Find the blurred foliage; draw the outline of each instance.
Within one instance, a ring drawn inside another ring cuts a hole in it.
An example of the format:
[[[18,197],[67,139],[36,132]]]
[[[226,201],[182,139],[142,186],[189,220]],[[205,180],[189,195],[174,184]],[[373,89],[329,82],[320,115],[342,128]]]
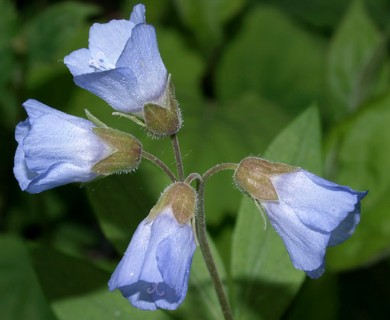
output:
[[[148,22],[155,26],[163,60],[172,76],[184,118],[184,127],[179,134],[186,172],[203,172],[218,162],[236,162],[248,155],[256,155],[301,166],[336,182],[370,192],[362,204],[362,217],[355,234],[345,243],[328,251],[326,274],[319,280],[307,280],[303,273],[294,269],[280,240],[270,226],[266,228],[256,207],[234,188],[230,173],[222,173],[209,181],[206,190],[206,211],[211,243],[238,319],[386,319],[390,317],[390,307],[387,303],[390,285],[390,197],[390,137],[389,0],[313,0],[215,0],[211,1],[165,0],[158,1],[146,0]],[[14,126],[27,117],[20,104],[30,97],[69,113],[84,117],[85,108],[113,127],[133,133],[141,139],[146,150],[155,154],[175,169],[169,141],[152,140],[128,120],[111,116],[112,111],[103,101],[74,85],[70,74],[62,62],[64,55],[88,45],[88,31],[92,22],[128,18],[132,7],[138,2],[132,0],[60,1],[51,0],[23,1],[0,0],[0,135],[1,139],[0,196],[0,299],[1,319],[23,319],[221,319],[220,309],[199,250],[195,254],[187,299],[176,312],[142,312],[133,308],[116,292],[108,293],[107,282],[139,222],[146,216],[169,180],[146,160],[136,173],[101,179],[82,187],[69,185],[34,196],[21,192],[13,176]]]

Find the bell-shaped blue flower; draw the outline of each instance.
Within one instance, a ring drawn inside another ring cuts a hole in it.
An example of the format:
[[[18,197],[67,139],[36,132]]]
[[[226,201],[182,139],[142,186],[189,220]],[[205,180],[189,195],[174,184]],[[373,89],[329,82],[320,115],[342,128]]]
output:
[[[15,137],[18,143],[14,161],[14,174],[22,190],[32,193],[36,193],[72,182],[84,182],[89,181],[97,177],[98,173],[91,170],[93,165],[111,155],[114,150],[93,132],[94,125],[91,121],[70,115],[54,109],[35,100],[29,99],[23,105],[28,115],[27,120],[19,123],[16,128]]]
[[[64,58],[65,63],[74,77],[74,82],[79,86],[95,94],[104,100],[115,109],[122,112],[138,114],[142,116],[142,108],[147,103],[161,104],[164,102],[168,75],[159,53],[155,31],[153,27],[145,23],[145,7],[141,4],[134,7],[129,20],[113,20],[105,24],[94,23],[89,32],[89,48],[78,49]]]
[[[312,278],[319,278],[324,271],[324,259],[327,246],[337,245],[351,236],[360,220],[360,202],[367,192],[358,192],[346,186],[341,186],[321,178],[300,168],[297,172],[271,176],[272,182],[278,195],[279,201],[266,201],[260,202],[267,214],[271,223],[284,242],[294,266],[298,269],[303,270]]]
[[[153,219],[147,218],[141,222],[134,234],[125,254],[113,274],[108,284],[110,290],[119,289],[123,296],[127,298],[134,307],[145,310],[152,310],[161,309],[174,310],[181,304],[185,297],[187,290],[191,264],[196,245],[192,228],[189,222],[183,224],[178,222],[171,207],[166,207]]]
[[[326,247],[339,244],[351,236],[360,220],[360,202],[368,192],[355,191],[348,187],[339,185],[321,178],[303,169],[282,164],[270,162],[259,158],[250,157],[241,161],[235,173],[235,180],[238,186],[252,197],[263,207],[272,225],[283,240],[294,266],[298,269],[305,271],[310,278],[319,278],[324,271]]]

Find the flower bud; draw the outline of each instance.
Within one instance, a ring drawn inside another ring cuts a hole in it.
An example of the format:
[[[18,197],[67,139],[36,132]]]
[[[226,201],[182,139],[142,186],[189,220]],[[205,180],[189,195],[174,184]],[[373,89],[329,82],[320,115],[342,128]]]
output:
[[[181,115],[175,95],[174,87],[171,81],[171,77],[169,76],[167,83],[165,95],[164,100],[162,104],[150,103],[145,104],[143,109],[143,113],[146,128],[153,136],[160,137],[169,136],[174,134],[178,132],[181,127],[182,123]]]
[[[260,158],[252,157],[247,157],[240,162],[234,174],[234,180],[240,190],[248,194],[253,198],[260,201],[274,200],[278,200],[278,196],[270,178],[273,175],[293,172],[299,169],[299,168],[285,164],[279,163],[274,163]]]
[[[195,214],[196,210],[196,192],[189,184],[182,182],[177,182],[170,185],[163,193],[155,206],[151,210],[147,219],[151,220],[155,219],[158,214],[168,207],[172,208],[173,215],[180,224],[184,224],[188,222]]]
[[[136,169],[141,161],[142,151],[142,146],[138,139],[131,135],[108,127],[95,127],[93,130],[96,135],[115,150],[112,154],[94,165],[91,169],[95,172],[102,175],[109,175],[115,173],[126,173]]]

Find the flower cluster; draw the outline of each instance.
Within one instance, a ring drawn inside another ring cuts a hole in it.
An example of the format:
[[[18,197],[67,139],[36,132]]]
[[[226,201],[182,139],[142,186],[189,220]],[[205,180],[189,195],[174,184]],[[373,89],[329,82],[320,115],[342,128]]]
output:
[[[23,105],[28,115],[27,119],[17,125],[15,135],[18,145],[15,156],[14,174],[22,190],[32,193],[37,193],[72,182],[88,182],[98,177],[118,173],[126,173],[137,169],[142,157],[151,160],[168,174],[172,181],[148,215],[137,228],[124,255],[108,283],[110,290],[118,289],[133,306],[144,310],[175,309],[183,302],[187,291],[192,259],[203,223],[197,212],[203,212],[203,191],[206,175],[192,174],[185,178],[181,161],[180,148],[174,148],[179,179],[158,159],[144,150],[139,140],[132,135],[109,127],[87,112],[87,119],[76,117],[54,109],[35,100],[27,100]],[[145,127],[148,133],[156,137],[169,137],[175,139],[182,122],[171,79],[162,61],[158,48],[155,29],[146,23],[144,6],[140,4],[134,7],[129,20],[113,20],[105,24],[93,24],[89,34],[89,47],[74,51],[64,58],[64,62],[74,77],[74,83],[106,101],[118,113]],[[233,166],[234,172],[233,178],[238,188],[253,199],[266,213],[273,227],[282,239],[295,267],[306,272],[309,277],[318,278],[324,272],[326,247],[339,244],[351,236],[360,220],[360,202],[366,194],[325,180],[303,169],[254,157],[248,157]],[[197,189],[190,186],[196,179]],[[220,295],[224,290],[217,290]]]

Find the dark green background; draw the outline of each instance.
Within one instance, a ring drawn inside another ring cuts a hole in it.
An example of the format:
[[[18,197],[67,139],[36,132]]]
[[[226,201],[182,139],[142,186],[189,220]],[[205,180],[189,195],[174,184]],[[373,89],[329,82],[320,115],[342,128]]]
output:
[[[186,173],[203,172],[219,162],[236,162],[248,155],[256,155],[297,165],[338,183],[369,192],[362,205],[361,222],[352,238],[340,246],[328,250],[326,274],[318,280],[307,279],[292,267],[282,243],[269,225],[264,231],[264,223],[255,206],[235,189],[229,172],[224,172],[210,180],[206,190],[206,214],[215,252],[237,319],[388,319],[390,315],[390,196],[390,81],[389,57],[390,1],[288,0],[263,1],[247,0],[149,0],[144,2],[147,9],[147,21],[155,26],[162,58],[172,77],[184,119],[184,126],[179,135]],[[111,126],[131,133],[142,139],[145,149],[157,155],[174,169],[173,157],[169,141],[152,139],[128,120],[111,116],[112,109],[103,101],[73,84],[71,75],[62,61],[65,55],[88,44],[88,31],[91,23],[128,18],[135,1],[20,1],[0,0],[0,262],[0,307],[2,319],[217,319],[222,316],[199,250],[195,255],[187,299],[176,312],[144,312],[134,309],[117,293],[108,292],[106,284],[138,224],[147,214],[170,181],[145,160],[137,173],[110,177],[83,186],[67,185],[35,196],[20,191],[12,172],[15,148],[14,127],[27,116],[20,104],[30,97],[68,113],[84,117],[85,108]]]

